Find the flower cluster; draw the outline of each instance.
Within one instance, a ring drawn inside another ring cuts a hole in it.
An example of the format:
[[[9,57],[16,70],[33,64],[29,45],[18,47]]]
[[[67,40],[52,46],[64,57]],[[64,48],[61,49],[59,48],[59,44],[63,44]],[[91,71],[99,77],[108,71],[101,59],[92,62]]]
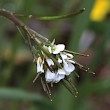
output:
[[[64,52],[65,46],[64,44],[60,44],[56,45],[54,44],[54,40],[51,44],[51,45],[48,46],[44,45],[43,46],[47,52],[53,56],[58,62],[61,66],[61,69],[59,66],[58,68],[54,61],[47,56],[46,56],[44,52],[42,50],[42,57],[40,56],[38,57],[37,62],[37,73],[43,74],[45,75],[45,79],[47,83],[51,82],[54,83],[54,82],[56,83],[65,78],[65,76],[71,75],[69,74],[75,70],[75,65],[74,67],[75,62],[72,60],[73,56],[74,55]],[[47,66],[47,68],[44,67]]]
[[[37,57],[37,58],[34,59],[35,64],[36,62],[37,68],[37,75],[33,81],[34,83],[36,79],[40,76],[41,78],[41,82],[43,86],[44,90],[45,91],[46,91],[50,99],[52,98],[50,97],[51,93],[48,85],[50,83],[52,87],[53,85],[53,83],[57,83],[61,81],[66,88],[76,97],[77,92],[78,94],[77,90],[74,85],[71,81],[71,79],[70,75],[75,69],[75,67],[79,67],[81,69],[87,71],[85,72],[89,71],[90,72],[88,68],[83,68],[85,67],[75,61],[73,58],[74,57],[73,54],[83,55],[84,56],[89,56],[87,55],[81,54],[69,51],[65,49],[65,45],[64,44],[60,44],[56,45],[55,42],[55,40],[54,39],[52,43],[48,42],[49,43],[44,43],[37,48],[38,49],[38,53],[39,53]],[[76,92],[76,94],[68,87],[64,80],[66,80],[72,87]],[[76,75],[79,77],[77,73]]]

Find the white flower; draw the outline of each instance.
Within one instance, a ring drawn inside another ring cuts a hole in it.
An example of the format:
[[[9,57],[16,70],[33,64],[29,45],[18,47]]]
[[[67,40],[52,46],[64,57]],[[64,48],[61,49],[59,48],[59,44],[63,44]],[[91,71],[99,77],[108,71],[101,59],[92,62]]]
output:
[[[44,73],[43,64],[44,64],[44,60],[41,59],[41,57],[38,57],[37,62],[37,73],[40,72],[40,73]]]
[[[75,70],[75,67],[71,62],[67,61],[63,61],[64,63],[64,70],[65,70],[67,74],[65,75],[68,75]]]
[[[52,73],[48,68],[45,75],[45,78],[48,83],[49,82],[58,82],[62,79],[66,78],[65,77],[66,71],[65,73],[64,69],[58,69],[57,73]]]
[[[65,45],[63,44],[60,44],[56,45],[52,45],[48,47],[49,52],[55,54],[61,53],[59,52],[62,51],[65,49]]]
[[[65,53],[60,53],[61,58],[62,57],[64,69],[66,73],[67,76],[72,72],[75,70],[75,67],[76,66],[72,65],[76,63],[72,60],[71,60],[73,57],[73,55],[68,53],[63,52]]]
[[[62,51],[65,49],[65,45],[63,44],[54,45],[55,40],[52,40],[54,41],[50,44],[52,45],[48,47],[49,52],[55,54],[61,53],[59,52]]]
[[[48,68],[45,75],[46,82],[53,82],[56,76],[54,72],[53,74]]]

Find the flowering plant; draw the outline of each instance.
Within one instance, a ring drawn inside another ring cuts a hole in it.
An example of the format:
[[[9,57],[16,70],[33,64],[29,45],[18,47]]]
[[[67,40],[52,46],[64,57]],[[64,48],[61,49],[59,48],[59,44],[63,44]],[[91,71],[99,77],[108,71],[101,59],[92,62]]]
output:
[[[50,99],[51,100],[52,100],[51,96],[51,92],[49,87],[49,83],[50,83],[52,88],[54,82],[55,83],[62,82],[63,85],[76,97],[77,97],[76,95],[78,92],[76,88],[72,82],[71,79],[70,75],[75,69],[77,67],[87,72],[94,73],[90,71],[89,68],[85,68],[85,67],[74,60],[74,55],[78,55],[87,56],[89,55],[86,55],[74,52],[69,51],[65,49],[65,45],[63,44],[55,44],[55,39],[51,42],[45,37],[36,32],[30,28],[18,19],[17,20],[16,16],[21,16],[43,20],[48,20],[61,19],[69,17],[80,13],[84,11],[86,9],[83,9],[79,11],[74,13],[60,16],[46,17],[37,17],[30,15],[25,15],[13,13],[8,12],[4,10],[0,10],[0,15],[3,16],[7,17],[9,19],[14,22],[18,30],[25,41],[28,44],[34,59],[33,61],[36,65],[37,69],[37,75],[33,81],[34,83],[39,76],[41,78],[41,82],[44,90],[47,94]],[[75,91],[75,93],[72,91],[70,87],[69,88],[65,81],[67,81]],[[22,33],[21,28],[27,35],[27,37],[24,37]],[[78,74],[74,72],[75,73],[78,78],[79,76]]]
[[[46,91],[50,99],[51,99],[51,94],[48,84],[51,83],[51,87],[53,87],[53,83],[57,83],[61,81],[66,88],[74,95],[76,96],[74,97],[78,97],[76,95],[78,92],[76,88],[72,82],[71,79],[70,75],[75,69],[75,67],[78,67],[83,70],[87,72],[94,73],[90,71],[89,68],[86,68],[82,65],[76,62],[73,58],[74,58],[73,54],[75,54],[84,56],[88,56],[90,55],[86,55],[74,52],[69,51],[65,49],[65,45],[64,44],[60,44],[56,45],[55,42],[55,40],[54,39],[52,43],[48,42],[50,41],[44,43],[44,42],[42,43],[41,48],[37,48],[37,50],[36,50],[35,47],[33,48],[34,50],[35,51],[38,51],[38,55],[37,58],[34,59],[34,63],[36,63],[37,67],[37,75],[33,81],[34,83],[36,79],[40,76],[41,78],[41,82],[43,86],[44,90],[45,91]],[[64,81],[65,80],[69,82],[69,83],[73,88],[76,92],[75,94],[67,85]],[[75,73],[77,76],[78,78],[79,76],[79,75]]]

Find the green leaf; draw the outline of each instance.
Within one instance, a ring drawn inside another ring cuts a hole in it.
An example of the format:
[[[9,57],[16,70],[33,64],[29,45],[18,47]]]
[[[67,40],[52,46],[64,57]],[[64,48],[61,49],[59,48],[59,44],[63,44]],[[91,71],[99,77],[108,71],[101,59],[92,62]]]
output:
[[[18,100],[22,100],[33,101],[42,102],[42,103],[46,101],[46,99],[45,99],[39,95],[37,94],[27,92],[23,90],[18,89],[6,88],[0,88],[0,99],[9,99]]]

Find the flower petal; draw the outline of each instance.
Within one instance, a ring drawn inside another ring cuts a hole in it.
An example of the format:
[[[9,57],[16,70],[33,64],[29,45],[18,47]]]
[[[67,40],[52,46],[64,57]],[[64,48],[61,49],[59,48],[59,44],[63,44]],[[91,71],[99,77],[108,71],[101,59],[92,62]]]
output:
[[[50,53],[52,53],[51,46],[49,46],[48,49]]]
[[[54,39],[51,44],[52,45],[54,45],[55,41],[55,39]]]
[[[67,55],[66,55],[62,53],[60,53],[60,55],[62,58],[63,59],[67,59]]]
[[[70,75],[71,72],[66,72],[66,76]]]
[[[51,59],[47,58],[46,59],[46,60],[49,66],[54,65],[54,63]]]
[[[55,51],[54,49],[53,54],[57,54],[61,52],[59,51],[63,51],[65,49],[65,45],[63,44],[57,44],[59,45],[55,45]]]
[[[42,58],[38,57],[37,62],[37,74],[39,72],[43,73],[44,71],[43,67],[44,61],[40,62],[40,59]]]
[[[64,79],[65,75],[61,74],[56,74],[55,81],[53,82],[58,82],[62,79]]]
[[[66,60],[69,62],[73,64],[75,64],[75,61],[71,60]]]
[[[55,77],[55,73],[52,73],[48,68],[45,75],[45,78],[47,82],[51,82],[54,81]]]
[[[73,55],[69,53],[66,53],[65,51],[66,56],[67,54],[67,59],[72,59],[73,57]]]
[[[64,68],[66,72],[71,72],[75,70],[75,66],[73,64],[69,63],[67,64],[69,65],[64,65]]]
[[[64,70],[65,69],[58,69],[58,70],[57,74],[61,74],[65,75],[66,74]]]
[[[58,62],[61,63],[62,63],[62,61],[59,57],[58,59]]]

